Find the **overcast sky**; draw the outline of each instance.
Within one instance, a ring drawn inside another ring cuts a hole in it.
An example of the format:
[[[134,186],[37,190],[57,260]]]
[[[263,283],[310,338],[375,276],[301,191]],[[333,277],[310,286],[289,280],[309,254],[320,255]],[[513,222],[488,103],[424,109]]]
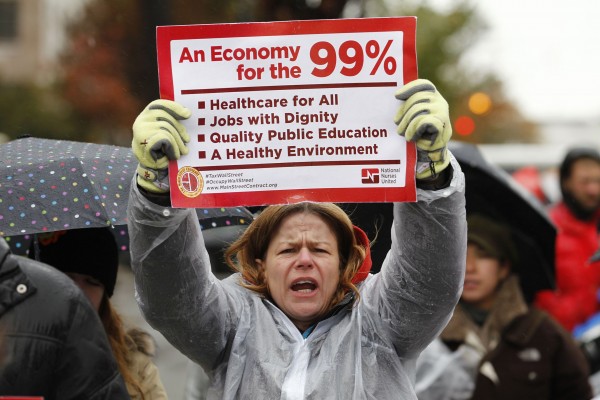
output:
[[[543,1],[539,0],[481,0],[472,2],[489,26],[487,33],[482,36],[467,58],[470,62],[492,69],[503,79],[507,94],[520,108],[527,117],[537,121],[551,119],[600,120],[600,1],[594,0]],[[453,0],[430,0],[430,4],[443,7],[453,4]]]

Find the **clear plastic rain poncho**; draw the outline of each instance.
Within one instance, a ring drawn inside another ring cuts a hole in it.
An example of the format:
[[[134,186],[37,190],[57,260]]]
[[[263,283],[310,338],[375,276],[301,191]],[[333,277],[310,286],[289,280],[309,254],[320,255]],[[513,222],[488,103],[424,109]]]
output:
[[[135,276],[137,301],[147,321],[185,355],[202,366],[211,378],[207,399],[395,399],[416,399],[414,388],[415,363],[419,354],[444,328],[460,295],[464,274],[466,247],[466,225],[463,175],[456,161],[452,158],[453,178],[449,188],[437,191],[418,191],[416,203],[399,203],[394,205],[394,223],[392,231],[392,246],[379,273],[369,276],[359,285],[360,301],[352,308],[346,307],[319,323],[306,339],[276,305],[239,285],[239,273],[219,282],[212,274],[197,217],[193,209],[176,209],[161,207],[144,198],[133,183],[128,212],[132,265]]]

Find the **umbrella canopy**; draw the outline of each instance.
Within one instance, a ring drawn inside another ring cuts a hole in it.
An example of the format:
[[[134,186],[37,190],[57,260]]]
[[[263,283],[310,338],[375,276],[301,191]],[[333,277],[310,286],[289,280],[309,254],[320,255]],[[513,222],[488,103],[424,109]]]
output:
[[[254,215],[245,207],[234,207],[230,208],[224,208],[196,209],[201,229],[202,229],[206,247],[208,249],[214,271],[219,274],[229,274],[231,272],[224,262],[223,253],[227,246],[237,239],[254,219]],[[24,235],[6,236],[5,238],[10,247],[13,254],[22,255],[27,255],[29,250],[32,246],[32,242],[36,234],[26,234]],[[120,252],[124,253],[123,257],[127,257],[129,250],[129,239],[127,225],[119,225],[113,227],[111,231],[115,237]]]
[[[95,227],[112,226],[119,250],[126,255],[129,250],[129,238],[127,230],[126,210],[131,181],[138,163],[130,148],[117,146],[58,140],[23,138],[0,145],[0,237],[4,235],[14,254],[26,255],[36,234],[46,232]],[[224,248],[238,237],[255,217],[246,207],[196,209],[215,271],[223,275],[231,272],[225,265],[222,258]]]
[[[460,164],[466,178],[466,203],[467,213],[480,213],[506,223],[511,229],[512,236],[517,246],[519,261],[514,271],[519,275],[525,298],[530,302],[537,291],[545,289],[554,289],[555,276],[554,265],[556,229],[549,217],[542,203],[506,172],[499,167],[487,161],[476,145],[460,142],[451,142],[449,148]]]
[[[137,163],[130,148],[125,147],[59,140],[32,138],[22,138],[0,145],[0,235],[4,236],[29,234],[41,232],[92,227],[112,226],[126,224],[126,208],[130,185]]]
[[[224,254],[225,250],[245,231],[248,226],[254,219],[254,215],[246,207],[233,207],[231,208],[208,208],[196,209],[203,235],[205,243],[211,262],[211,269],[220,280],[233,272],[226,264]]]

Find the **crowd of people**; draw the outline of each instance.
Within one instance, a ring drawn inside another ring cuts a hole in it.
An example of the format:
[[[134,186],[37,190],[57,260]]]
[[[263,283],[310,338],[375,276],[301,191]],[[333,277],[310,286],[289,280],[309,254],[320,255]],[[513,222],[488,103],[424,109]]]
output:
[[[155,172],[163,160],[148,163],[142,148],[138,148],[142,171],[149,170],[151,173],[139,175],[129,219],[133,229],[138,229],[140,244],[131,243],[136,284],[148,291],[140,297],[152,324],[194,361],[196,370],[187,398],[233,398],[251,390],[255,374],[277,376],[272,388],[265,388],[261,394],[306,398],[306,393],[344,393],[344,398],[361,398],[357,393],[374,395],[375,398],[411,398],[413,389],[420,399],[503,398],[528,396],[533,398],[586,399],[593,396],[593,388],[589,385],[590,363],[571,333],[575,325],[563,321],[557,309],[543,303],[544,296],[562,297],[569,288],[564,282],[574,278],[588,285],[586,291],[599,290],[591,256],[599,248],[596,219],[600,195],[599,179],[594,177],[594,166],[599,166],[593,151],[577,149],[569,152],[561,169],[562,202],[573,208],[573,213],[594,227],[588,231],[588,249],[580,267],[585,272],[573,278],[572,271],[566,273],[557,265],[573,258],[562,252],[578,247],[572,243],[561,244],[568,235],[553,214],[557,227],[556,288],[537,293],[531,305],[522,294],[518,274],[512,270],[518,256],[509,229],[490,216],[470,215],[462,296],[451,314],[448,324],[434,337],[426,336],[422,356],[402,352],[404,348],[394,344],[394,351],[405,363],[392,368],[401,370],[400,375],[413,373],[418,377],[414,386],[378,386],[376,391],[364,382],[368,378],[377,383],[388,382],[384,373],[375,367],[376,378],[364,371],[365,355],[381,368],[383,359],[363,348],[350,353],[354,357],[352,377],[363,374],[361,381],[336,387],[336,377],[314,368],[324,363],[319,357],[335,358],[335,351],[341,351],[340,342],[331,343],[332,354],[310,347],[312,332],[342,311],[332,305],[345,304],[335,297],[335,301],[321,301],[306,321],[298,320],[294,302],[289,303],[288,291],[320,291],[323,282],[306,279],[296,290],[286,272],[269,282],[270,269],[266,261],[280,234],[285,238],[300,230],[298,226],[319,226],[313,222],[305,222],[306,216],[327,214],[313,210],[292,211],[289,217],[282,210],[272,211],[286,215],[275,221],[276,231],[262,231],[261,236],[253,237],[254,229],[249,229],[232,247],[229,254],[231,268],[239,273],[217,284],[207,273],[206,260],[190,256],[199,252],[191,249],[182,272],[182,262],[177,263],[181,283],[170,290],[180,287],[189,276],[201,277],[196,288],[186,284],[186,298],[198,299],[192,304],[183,304],[180,299],[169,305],[152,305],[153,293],[170,293],[160,282],[171,254],[185,254],[185,248],[177,248],[178,237],[197,237],[197,230],[185,214],[174,216],[171,211],[160,223],[169,232],[169,240],[159,243],[154,237],[166,237],[154,227],[157,216],[164,215],[161,208],[169,205],[164,194],[169,190]],[[152,121],[170,121],[171,135],[178,140],[162,137],[161,145],[181,146],[171,153],[184,152],[185,132],[178,120],[189,117],[189,112],[177,104],[163,101],[151,103],[134,124],[134,142],[147,143]],[[367,320],[360,325],[370,331],[388,332],[389,330],[373,322],[373,316],[360,307],[381,304],[381,300],[371,300],[370,283],[384,280],[383,286],[394,289],[391,282],[385,282],[398,258],[394,250],[408,230],[396,232],[400,205],[390,205],[395,212],[388,257],[378,257],[382,265],[374,266],[375,273],[357,285],[359,301],[356,309]],[[225,315],[210,315],[211,331],[201,331],[201,325],[175,326],[167,310],[185,306],[184,316],[218,303]],[[247,365],[260,365],[261,340],[254,344],[256,335],[267,338],[273,352],[292,352],[291,358],[273,359],[279,365],[289,365],[292,371],[278,374],[268,369],[263,372],[247,371]],[[248,321],[245,312],[260,312],[255,302],[256,294],[272,315],[254,314],[250,321],[274,319],[279,330],[283,324],[289,330],[277,332],[287,338],[280,344],[270,331],[259,330]],[[453,184],[440,182],[433,184],[418,176],[419,193],[425,198],[432,193],[447,192]],[[204,344],[193,340],[199,330],[202,337],[217,334],[208,343],[223,343],[211,360]],[[400,265],[400,275],[417,287],[420,281],[405,271],[415,272],[418,267]],[[403,258],[420,258],[411,251],[417,239],[402,247]],[[244,357],[236,357],[234,365],[224,358],[240,351],[235,346],[244,343]],[[382,334],[371,344],[363,336],[361,342],[381,347],[390,340]],[[310,372],[328,376],[328,388],[318,386],[323,381],[309,377]],[[594,314],[598,300],[576,322],[581,323]],[[404,295],[418,305],[419,297],[402,286]],[[455,162],[448,171],[452,171],[452,183],[461,169]],[[570,165],[586,159],[585,173]],[[308,256],[303,261],[300,249],[295,259],[302,258],[302,263],[320,265]],[[401,126],[407,109],[401,110],[396,121]],[[404,101],[419,91],[409,87]],[[402,297],[394,299],[399,310],[402,310]],[[386,314],[386,321],[393,327],[399,326]],[[272,243],[259,241],[256,237],[271,238]],[[581,309],[591,302],[574,302]],[[273,218],[269,207],[263,217]],[[427,289],[435,287],[435,281],[428,281]],[[580,310],[573,310],[567,316],[575,317]],[[427,150],[430,161],[433,154],[431,145]],[[297,248],[310,247],[301,240]],[[416,370],[405,360],[416,361]],[[267,224],[259,216],[255,224]],[[304,216],[296,223],[294,213]],[[433,257],[427,261],[432,272]],[[227,362],[227,368],[214,361]],[[449,164],[443,165],[436,159],[441,170]],[[149,256],[163,257],[161,262]],[[392,387],[396,397],[386,390]],[[301,356],[302,346],[309,346]],[[402,344],[411,343],[405,336]],[[412,106],[419,100],[406,102]],[[372,332],[365,337],[372,340]]]
[[[399,109],[394,119],[400,135],[417,145],[417,202],[388,204],[392,216],[389,232],[377,232],[386,247],[384,253],[371,254],[371,232],[341,204],[307,202],[266,206],[221,254],[231,274],[215,274],[215,255],[209,254],[195,210],[170,208],[168,162],[186,153],[189,137],[181,121],[190,117],[190,111],[176,102],[158,99],[147,106],[133,124],[132,149],[139,162],[129,198],[128,217],[129,245],[137,302],[146,320],[191,361],[185,400],[214,399],[455,399],[591,399],[599,391],[591,383],[600,355],[587,350],[577,331],[600,319],[600,263],[597,259],[600,215],[600,154],[592,148],[571,149],[560,166],[561,201],[548,206],[548,215],[556,227],[555,288],[536,292],[532,303],[526,300],[518,277],[526,247],[517,247],[511,227],[495,215],[469,211],[465,198],[465,178],[460,165],[447,146],[452,132],[447,102],[430,81],[420,79],[403,86],[396,94]],[[115,239],[107,228],[90,228],[39,234],[29,250],[29,258],[12,255],[5,242],[0,240],[0,395],[42,396],[47,399],[168,399],[154,360],[153,338],[145,331],[126,325],[111,302],[119,264]]]

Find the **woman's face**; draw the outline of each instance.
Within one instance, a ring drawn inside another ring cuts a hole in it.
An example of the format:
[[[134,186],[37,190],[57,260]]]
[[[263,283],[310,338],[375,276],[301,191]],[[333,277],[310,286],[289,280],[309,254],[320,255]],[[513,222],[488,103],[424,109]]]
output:
[[[461,297],[462,301],[481,309],[486,310],[490,310],[495,300],[497,293],[497,288],[501,281],[505,279],[509,272],[509,268],[507,264],[501,264],[500,260],[492,257],[488,254],[479,246],[473,243],[468,243],[467,249],[466,266],[466,271],[462,296]]]
[[[67,274],[74,282],[84,293],[98,313],[100,307],[101,301],[104,294],[105,289],[102,283],[96,279],[91,276],[83,274],[69,272],[65,274]]]
[[[314,323],[324,314],[338,286],[340,270],[340,262],[337,239],[334,233],[326,223],[318,216],[308,213],[299,213],[288,216],[284,219],[275,233],[270,243],[264,260],[255,260],[264,270],[265,276],[270,294],[275,303],[292,321],[298,328],[304,331]]]

